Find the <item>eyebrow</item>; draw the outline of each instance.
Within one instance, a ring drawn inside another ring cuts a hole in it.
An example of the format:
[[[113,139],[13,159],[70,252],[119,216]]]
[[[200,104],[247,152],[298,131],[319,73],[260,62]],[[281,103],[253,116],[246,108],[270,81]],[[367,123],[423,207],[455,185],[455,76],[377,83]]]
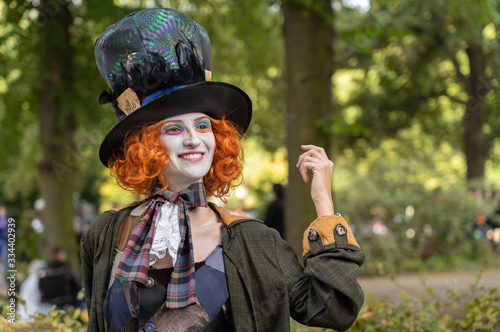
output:
[[[182,120],[178,120],[175,119],[171,120],[164,120],[163,124],[170,123],[168,122],[182,123]]]
[[[183,123],[183,121],[181,120],[175,119],[171,119],[173,120],[164,120],[164,124],[171,122],[178,123]],[[197,118],[195,118],[193,122],[196,122],[203,119],[209,119],[209,117],[207,116],[201,116]]]
[[[209,117],[207,116],[201,116],[199,117],[195,119],[194,118],[194,122],[196,122],[203,119],[209,119]]]

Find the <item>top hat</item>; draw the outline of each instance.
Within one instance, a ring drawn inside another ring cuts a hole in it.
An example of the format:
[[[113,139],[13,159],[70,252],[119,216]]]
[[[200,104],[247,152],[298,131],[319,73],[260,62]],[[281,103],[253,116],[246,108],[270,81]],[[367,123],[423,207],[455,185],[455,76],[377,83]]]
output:
[[[192,112],[201,112],[213,118],[220,119],[224,116],[235,125],[242,134],[246,131],[251,120],[252,108],[251,100],[243,90],[229,83],[211,81],[211,47],[208,35],[203,27],[184,15],[174,10],[165,8],[148,9],[130,14],[117,23],[109,27],[97,40],[95,46],[95,56],[98,69],[110,88],[110,92],[104,91],[99,98],[100,105],[112,102],[119,122],[107,135],[101,145],[99,155],[101,162],[106,166],[114,151],[122,146],[128,133],[148,124],[157,122],[169,117]]]

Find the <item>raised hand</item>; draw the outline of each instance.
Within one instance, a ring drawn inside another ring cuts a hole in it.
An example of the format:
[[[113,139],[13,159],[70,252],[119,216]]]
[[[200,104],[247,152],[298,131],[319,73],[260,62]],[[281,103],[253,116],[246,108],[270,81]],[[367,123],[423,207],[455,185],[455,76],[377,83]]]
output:
[[[311,197],[315,205],[318,217],[321,216],[330,215],[334,213],[334,207],[331,194],[332,175],[334,164],[328,157],[324,149],[313,145],[302,145],[301,149],[306,151],[300,155],[298,159],[297,167],[305,183],[309,183],[310,179],[308,172],[310,170],[312,174],[311,189]]]

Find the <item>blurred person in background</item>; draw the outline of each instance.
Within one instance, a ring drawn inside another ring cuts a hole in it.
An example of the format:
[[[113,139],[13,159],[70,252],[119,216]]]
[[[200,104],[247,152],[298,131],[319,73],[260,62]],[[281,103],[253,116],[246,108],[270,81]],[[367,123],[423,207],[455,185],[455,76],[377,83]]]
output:
[[[8,221],[7,210],[4,206],[0,206],[0,269],[2,277],[0,278],[3,283],[4,278],[3,274],[6,272],[7,268],[8,248],[7,244],[8,230]]]
[[[272,191],[272,201],[268,206],[263,220],[266,225],[275,229],[279,232],[281,237],[284,238],[285,233],[284,230],[284,201],[285,189],[283,185],[277,183],[273,184]]]
[[[19,315],[21,321],[32,321],[36,318],[36,313],[47,314],[52,304],[42,302],[39,288],[40,272],[46,268],[46,262],[42,260],[37,259],[30,262],[28,266],[28,276],[23,282],[20,287],[19,297],[26,302],[23,304],[19,304],[17,308],[17,315]]]
[[[67,311],[76,308],[78,305],[77,295],[81,289],[81,282],[73,268],[66,260],[66,253],[59,247],[53,249],[50,256],[50,260],[45,268],[41,269],[39,273],[39,288],[42,303],[56,306],[56,308]]]

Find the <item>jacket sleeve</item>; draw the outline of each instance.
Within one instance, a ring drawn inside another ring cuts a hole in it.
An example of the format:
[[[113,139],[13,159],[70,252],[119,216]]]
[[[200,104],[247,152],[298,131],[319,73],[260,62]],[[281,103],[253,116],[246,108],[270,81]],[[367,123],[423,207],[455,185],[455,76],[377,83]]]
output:
[[[97,263],[98,249],[102,247],[101,236],[108,225],[115,212],[111,210],[103,213],[94,220],[87,231],[82,238],[81,243],[82,280],[84,289],[87,308],[89,315],[89,327],[89,331],[94,331],[95,329],[90,325],[95,324],[96,304],[95,292],[96,278],[101,276],[94,276],[94,269]]]
[[[364,302],[364,294],[357,280],[357,272],[364,260],[364,255],[361,251],[346,221],[339,214],[317,218],[304,233],[304,269],[297,261],[293,249],[284,241],[278,242],[278,260],[288,288],[291,316],[296,320],[306,325],[333,328],[339,331],[343,331],[349,328],[354,322]]]
[[[84,289],[87,308],[90,310],[91,306],[92,290],[93,261],[93,252],[92,239],[92,235],[89,228],[82,238],[81,241],[81,250],[80,257],[81,255],[82,277],[82,281]]]

